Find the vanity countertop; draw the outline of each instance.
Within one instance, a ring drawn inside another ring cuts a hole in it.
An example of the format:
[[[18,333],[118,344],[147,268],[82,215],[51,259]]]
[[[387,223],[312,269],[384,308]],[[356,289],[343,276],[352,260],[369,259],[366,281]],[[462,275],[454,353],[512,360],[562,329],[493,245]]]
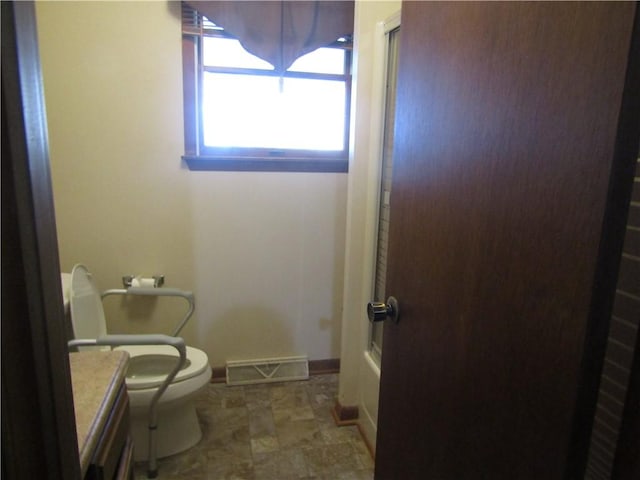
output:
[[[124,382],[128,360],[128,353],[121,351],[92,351],[88,352],[76,352],[70,353],[70,365],[78,442],[82,475],[86,474],[92,455],[118,393],[120,385]]]

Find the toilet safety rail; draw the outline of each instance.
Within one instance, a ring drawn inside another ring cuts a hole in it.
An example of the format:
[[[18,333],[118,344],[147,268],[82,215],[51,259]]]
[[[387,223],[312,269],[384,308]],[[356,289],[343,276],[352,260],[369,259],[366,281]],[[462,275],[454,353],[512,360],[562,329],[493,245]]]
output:
[[[112,347],[124,345],[168,345],[174,347],[178,351],[179,355],[178,361],[172,371],[169,373],[152,398],[149,410],[148,425],[149,434],[148,449],[149,454],[148,459],[148,467],[147,478],[153,478],[157,477],[158,470],[157,465],[157,443],[156,439],[157,421],[157,404],[160,398],[180,370],[186,364],[186,346],[183,339],[179,337],[156,334],[119,334],[117,335],[105,335],[95,339],[75,339],[68,342],[68,347],[91,346],[110,346]]]
[[[126,295],[178,297],[184,298],[188,303],[188,309],[185,315],[170,335],[175,337],[179,334],[192,315],[195,309],[195,301],[193,293],[189,291],[185,291],[178,289],[172,288],[134,287],[130,287],[125,289],[109,289],[104,291],[101,295],[102,299],[111,295]]]

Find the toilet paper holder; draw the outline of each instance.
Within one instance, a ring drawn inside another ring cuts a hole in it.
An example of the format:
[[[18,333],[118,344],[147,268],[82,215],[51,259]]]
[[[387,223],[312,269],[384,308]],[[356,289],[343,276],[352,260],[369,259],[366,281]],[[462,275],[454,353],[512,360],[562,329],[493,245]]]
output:
[[[166,297],[180,297],[187,301],[188,308],[184,316],[174,329],[170,336],[177,337],[192,315],[195,309],[195,300],[192,292],[174,288],[160,288],[164,283],[164,275],[156,275],[152,277],[146,277],[127,275],[122,277],[125,289],[109,289],[102,292],[100,297],[103,299],[112,295]]]
[[[133,285],[133,281],[136,277],[140,280],[146,280],[146,278],[141,276],[126,275],[122,277],[123,287],[126,288],[131,288]],[[164,275],[155,275],[149,278],[153,280],[153,288],[158,288],[164,286]]]

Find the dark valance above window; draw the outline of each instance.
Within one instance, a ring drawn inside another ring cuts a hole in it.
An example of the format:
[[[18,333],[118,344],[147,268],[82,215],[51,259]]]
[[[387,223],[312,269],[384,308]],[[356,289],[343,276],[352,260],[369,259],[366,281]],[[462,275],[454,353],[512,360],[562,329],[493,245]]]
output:
[[[293,1],[186,1],[188,5],[238,39],[246,50],[272,64],[276,72],[283,73],[299,57],[316,49],[330,44],[339,38],[352,34],[354,19],[354,1]]]

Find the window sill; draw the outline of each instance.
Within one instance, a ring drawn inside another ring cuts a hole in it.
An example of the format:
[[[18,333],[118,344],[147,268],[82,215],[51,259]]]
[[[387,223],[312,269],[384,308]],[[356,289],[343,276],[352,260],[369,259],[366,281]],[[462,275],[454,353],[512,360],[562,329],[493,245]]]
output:
[[[343,159],[291,158],[284,158],[276,159],[272,158],[256,157],[233,158],[229,157],[201,156],[186,155],[182,157],[191,171],[252,171],[275,172],[313,172],[336,173],[348,173],[348,159]]]

